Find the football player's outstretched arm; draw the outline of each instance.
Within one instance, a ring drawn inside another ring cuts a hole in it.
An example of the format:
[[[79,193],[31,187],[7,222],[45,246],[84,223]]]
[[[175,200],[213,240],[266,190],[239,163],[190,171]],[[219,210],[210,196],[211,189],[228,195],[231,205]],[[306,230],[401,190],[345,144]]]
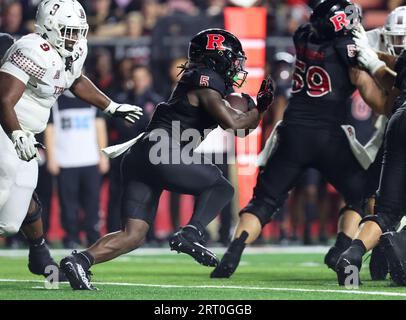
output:
[[[388,95],[391,92],[395,82],[396,76],[396,72],[391,69],[390,68],[385,66],[378,69],[373,75],[373,76],[376,81],[383,89],[387,91]]]
[[[72,85],[70,89],[75,96],[88,103],[102,110],[106,109],[109,104],[111,100],[93,84],[93,82],[85,76],[81,75]]]
[[[356,86],[365,102],[369,105],[371,109],[380,114],[387,114],[386,107],[385,109],[388,96],[387,92],[378,85],[374,79],[366,72],[362,70],[355,68],[351,68],[349,73],[350,75],[351,82]]]
[[[396,62],[397,59],[389,56],[383,53],[376,53],[371,47],[365,33],[365,31],[362,27],[358,30],[353,30],[354,37],[353,39],[357,47],[357,60],[360,67],[368,71],[369,74],[374,77],[377,83],[389,94],[391,91],[395,82],[396,74],[394,71]]]
[[[132,123],[139,119],[142,115],[142,108],[126,104],[119,104],[111,100],[94,85],[93,82],[83,75],[81,75],[73,84],[70,88],[74,95],[86,102],[100,109],[111,116],[124,118],[126,120]]]
[[[0,123],[4,131],[9,135],[14,131],[21,130],[14,108],[17,103],[20,99],[24,92],[26,87],[24,83],[15,77],[8,73],[0,72]]]
[[[377,54],[379,59],[385,62],[386,66],[391,69],[394,70],[397,59],[397,57],[384,52],[378,51]]]

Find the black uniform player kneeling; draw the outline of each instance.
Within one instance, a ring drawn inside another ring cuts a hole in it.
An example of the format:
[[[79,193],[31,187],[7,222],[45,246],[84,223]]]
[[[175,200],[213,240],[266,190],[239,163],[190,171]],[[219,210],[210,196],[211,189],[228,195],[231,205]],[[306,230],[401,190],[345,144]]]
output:
[[[258,126],[262,114],[273,102],[273,90],[271,78],[264,80],[259,93],[257,106],[250,100],[251,109],[244,113],[239,112],[225,105],[223,98],[236,86],[241,87],[248,73],[243,69],[246,58],[240,42],[234,35],[221,29],[208,29],[197,34],[190,42],[187,65],[183,66],[183,73],[169,100],[158,105],[144,135],[126,154],[122,163],[124,190],[122,200],[122,213],[123,227],[121,231],[106,235],[90,248],[80,253],[74,253],[62,260],[61,267],[66,272],[73,289],[95,289],[89,282],[88,271],[92,264],[107,261],[135,249],[140,246],[150,226],[154,221],[161,193],[166,190],[195,196],[195,204],[192,216],[187,225],[170,237],[169,244],[171,249],[188,254],[201,264],[208,266],[217,266],[218,260],[214,253],[204,246],[203,230],[232,198],[235,191],[229,181],[225,179],[218,167],[204,159],[202,155],[193,151],[197,145],[192,145],[187,141],[183,141],[182,136],[190,137],[197,134],[199,141],[204,135],[204,130],[220,126],[225,129],[239,130],[254,129]]]

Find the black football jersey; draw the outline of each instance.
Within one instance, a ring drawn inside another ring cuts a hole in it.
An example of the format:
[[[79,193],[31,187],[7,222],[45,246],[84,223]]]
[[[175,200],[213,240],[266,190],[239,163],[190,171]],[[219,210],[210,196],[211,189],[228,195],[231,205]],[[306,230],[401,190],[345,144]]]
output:
[[[405,49],[397,59],[394,70],[397,74],[397,76],[395,82],[395,87],[404,92],[406,88],[406,51]]]
[[[204,130],[217,126],[217,123],[205,109],[201,107],[197,107],[190,104],[187,95],[188,92],[201,88],[209,88],[217,91],[224,97],[233,90],[226,85],[224,79],[214,71],[204,67],[194,67],[189,69],[185,70],[167,102],[163,102],[157,106],[150,122],[147,128],[148,132],[155,129],[163,129],[169,132],[174,138],[181,137],[182,132],[188,129],[197,129],[200,133],[201,137],[204,137]]]
[[[356,58],[355,44],[350,36],[337,38],[333,40],[319,43],[312,39],[312,33],[310,24],[305,24],[296,31],[294,37],[294,42],[296,50],[296,64],[293,76],[292,95],[284,115],[285,122],[314,126],[328,126],[340,124],[344,124],[346,119],[346,107],[349,99],[355,90],[355,86],[351,82],[349,76],[349,68],[357,65]]]

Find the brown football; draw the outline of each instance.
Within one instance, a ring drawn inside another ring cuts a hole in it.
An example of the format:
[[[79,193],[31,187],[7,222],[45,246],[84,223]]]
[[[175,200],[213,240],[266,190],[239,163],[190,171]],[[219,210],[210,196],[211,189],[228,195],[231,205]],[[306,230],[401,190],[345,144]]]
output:
[[[248,110],[248,103],[247,99],[242,96],[241,93],[231,93],[225,97],[225,100],[229,103],[232,108],[238,110],[242,112],[247,112]]]

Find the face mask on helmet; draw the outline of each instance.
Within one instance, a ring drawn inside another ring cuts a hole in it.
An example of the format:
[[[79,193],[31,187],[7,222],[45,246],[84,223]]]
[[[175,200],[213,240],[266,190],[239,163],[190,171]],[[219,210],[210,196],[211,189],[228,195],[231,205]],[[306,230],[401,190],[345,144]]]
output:
[[[403,50],[406,49],[406,7],[403,6],[396,9],[389,14],[383,30],[384,39],[387,49],[391,55],[400,55]]]
[[[248,72],[244,70],[245,66],[246,59],[245,55],[244,55],[240,54],[242,55],[238,55],[232,64],[230,68],[230,77],[232,81],[232,85],[238,87],[238,88],[242,87],[245,82],[248,75]]]
[[[75,46],[82,40],[87,38],[88,26],[85,11],[77,0],[67,1],[47,0],[40,3],[37,10],[36,23],[36,31],[54,47],[62,57],[67,57],[71,56],[75,50]]]
[[[247,77],[248,72],[244,70],[246,58],[239,40],[232,34],[222,29],[208,29],[202,31],[192,38],[190,43],[188,56],[191,63],[195,63],[202,64],[213,70],[224,78],[225,84],[232,86],[241,87],[244,83]]]
[[[73,52],[75,45],[81,40],[86,39],[88,31],[87,27],[80,28],[74,27],[63,27],[60,31],[64,46],[64,49],[70,52]]]
[[[406,34],[400,35],[396,35],[386,34],[385,36],[386,40],[386,44],[389,52],[393,55],[399,56],[406,47]]]

